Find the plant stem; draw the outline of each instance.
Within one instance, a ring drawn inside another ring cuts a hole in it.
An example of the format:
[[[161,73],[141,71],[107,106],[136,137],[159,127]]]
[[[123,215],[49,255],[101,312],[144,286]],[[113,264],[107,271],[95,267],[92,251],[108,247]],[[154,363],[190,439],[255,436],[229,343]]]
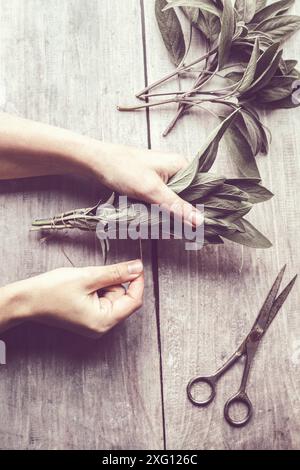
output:
[[[171,103],[177,102],[180,100],[177,98],[173,98],[173,99],[158,101],[160,102],[150,103],[146,103],[142,105],[133,106],[129,107],[118,106],[117,109],[120,111],[126,112],[153,107]]]
[[[218,48],[216,47],[201,57],[195,60],[194,61],[187,65],[183,65],[179,67],[174,71],[170,73],[164,77],[158,80],[152,84],[146,87],[135,96],[140,99],[140,96],[145,94],[152,89],[160,85],[166,81],[170,79],[187,69],[188,69],[193,66],[196,65],[206,59],[212,55],[217,52]]]
[[[163,133],[163,137],[166,137],[172,129],[173,129],[177,122],[183,114],[190,106],[185,104],[180,103],[176,114],[172,120]],[[207,77],[203,77],[203,75],[201,72],[200,75],[197,79],[192,90],[184,95],[184,97],[187,97],[192,95],[199,85],[203,84],[203,85],[210,80],[214,76],[217,71],[211,70],[212,74]]]

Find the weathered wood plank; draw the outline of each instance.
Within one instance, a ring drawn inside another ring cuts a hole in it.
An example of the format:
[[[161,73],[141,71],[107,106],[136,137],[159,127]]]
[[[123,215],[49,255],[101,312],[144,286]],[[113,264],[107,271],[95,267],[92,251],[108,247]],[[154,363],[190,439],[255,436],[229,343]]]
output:
[[[128,321],[98,342],[87,341],[74,335],[33,325],[21,327],[4,335],[7,345],[7,366],[1,366],[0,395],[0,449],[39,449],[160,448],[162,444],[161,396],[156,322],[149,246],[144,245],[144,260],[147,266],[146,287],[144,308]],[[2,109],[23,116],[61,126],[109,141],[147,146],[147,131],[145,115],[121,114],[116,111],[116,104],[143,83],[144,78],[140,10],[139,1],[93,0],[86,2],[78,0],[0,0],[0,80]],[[96,203],[100,189],[88,182],[65,178],[45,178],[0,184],[1,255],[0,278],[3,284],[67,264],[62,247],[76,266],[102,263],[98,243],[89,235],[73,234],[62,241],[61,237],[50,239],[48,243],[40,244],[35,234],[29,234],[30,223],[33,218]],[[121,243],[113,249],[110,261],[139,257],[138,245]]]
[[[188,402],[185,391],[188,380],[196,374],[213,372],[235,349],[250,327],[276,275],[283,264],[288,263],[287,279],[299,269],[300,242],[298,234],[300,226],[300,213],[297,195],[300,182],[300,161],[298,157],[300,138],[298,130],[300,119],[299,110],[283,111],[265,115],[264,120],[273,131],[273,139],[270,156],[259,158],[259,164],[265,184],[273,190],[276,196],[272,201],[254,209],[251,219],[275,242],[273,248],[266,251],[251,250],[228,243],[223,247],[207,247],[198,253],[186,252],[179,242],[164,242],[159,245],[160,327],[162,342],[164,402],[167,447],[181,449],[268,449],[294,449],[300,446],[300,405],[299,342],[300,333],[299,312],[299,286],[295,288],[278,318],[266,336],[251,375],[248,391],[255,408],[254,420],[245,429],[232,429],[223,421],[223,404],[237,389],[242,368],[237,367],[219,383],[217,400],[208,409],[196,409]],[[177,151],[191,155],[195,154],[205,136],[212,127],[214,121],[205,113],[193,113],[183,119],[170,136],[165,139],[160,135],[174,114],[176,107],[157,109],[150,112],[151,139],[153,147]],[[154,18],[154,1],[145,1],[148,82],[150,83],[172,70],[172,66],[169,62]],[[299,35],[290,41],[287,51],[292,58],[300,57]],[[230,171],[224,147],[215,169],[222,174]],[[173,90],[177,87],[175,82],[168,84],[168,90]],[[300,5],[297,4],[297,13],[300,13]]]

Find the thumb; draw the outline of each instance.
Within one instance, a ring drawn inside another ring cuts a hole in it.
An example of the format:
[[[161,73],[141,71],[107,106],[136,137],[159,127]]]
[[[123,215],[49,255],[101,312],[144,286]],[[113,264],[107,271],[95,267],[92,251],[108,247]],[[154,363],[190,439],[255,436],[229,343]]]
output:
[[[135,261],[130,261],[107,266],[93,267],[82,268],[86,275],[86,286],[90,292],[98,290],[105,287],[116,285],[132,281],[141,275],[143,271],[143,265],[141,260],[133,260]]]
[[[172,190],[165,184],[163,184],[157,189],[156,196],[156,203],[161,205],[165,209],[174,215],[182,220],[186,223],[189,223],[195,227],[199,226],[204,223],[204,217],[202,213],[195,207],[191,204],[185,201]]]

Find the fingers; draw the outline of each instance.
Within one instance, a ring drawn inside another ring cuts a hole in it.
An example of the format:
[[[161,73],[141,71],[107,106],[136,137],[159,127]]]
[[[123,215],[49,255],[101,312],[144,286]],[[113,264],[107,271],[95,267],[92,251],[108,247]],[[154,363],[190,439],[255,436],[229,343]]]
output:
[[[155,196],[155,201],[170,212],[185,222],[189,223],[196,227],[200,225],[204,222],[203,214],[198,210],[191,204],[185,201],[181,198],[173,191],[166,185],[162,183],[157,189]]]
[[[143,299],[144,287],[144,276],[143,274],[131,282],[125,295],[122,296],[113,302],[112,313],[112,318],[113,326],[128,317],[138,309],[141,307]]]
[[[130,261],[107,266],[95,267],[82,268],[85,275],[85,283],[87,288],[89,292],[95,291],[104,287],[113,286],[124,283],[132,281],[142,274],[143,270],[143,265],[141,260],[133,260],[135,261]]]
[[[122,286],[118,285],[120,286],[113,286],[106,288],[101,296],[102,298],[106,298],[107,299],[112,303],[121,297],[126,294],[126,289]]]

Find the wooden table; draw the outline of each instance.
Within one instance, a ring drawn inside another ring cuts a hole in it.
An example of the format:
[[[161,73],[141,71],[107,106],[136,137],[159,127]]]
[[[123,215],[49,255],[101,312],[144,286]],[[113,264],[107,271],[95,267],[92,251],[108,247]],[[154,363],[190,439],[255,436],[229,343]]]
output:
[[[265,251],[252,250],[228,243],[222,247],[208,247],[198,253],[185,251],[181,242],[143,242],[143,255],[146,268],[146,289],[144,307],[130,319],[98,342],[90,341],[61,331],[30,324],[1,335],[7,346],[7,366],[0,366],[0,448],[5,449],[133,449],[137,448],[202,449],[297,449],[300,444],[300,313],[298,284],[265,339],[252,372],[248,390],[255,407],[255,417],[245,429],[231,429],[223,420],[223,404],[238,386],[241,371],[238,367],[222,380],[215,403],[205,410],[194,409],[187,401],[185,387],[188,379],[196,373],[212,371],[226,358],[245,335],[280,267],[288,262],[287,279],[300,268],[300,211],[299,198],[300,176],[300,117],[298,109],[263,114],[263,120],[272,129],[273,139],[269,156],[257,158],[265,183],[277,196],[271,201],[255,208],[251,216],[257,226],[273,240],[274,247]],[[214,123],[203,113],[187,116],[167,139],[160,134],[173,115],[175,108],[152,111],[148,116],[143,112],[120,114],[115,105],[132,102],[135,91],[171,70],[155,21],[153,0],[0,0],[0,98],[3,111],[68,128],[104,140],[194,154]],[[100,189],[81,180],[58,177],[0,183],[1,257],[0,272],[2,284],[69,264],[65,252],[76,266],[103,263],[98,243],[92,236],[78,233],[40,243],[38,235],[29,233],[30,223],[34,218],[96,203]],[[139,256],[139,248],[134,241],[113,244],[109,262]],[[290,58],[300,58],[300,44],[298,35],[289,41],[288,50]],[[222,148],[217,171],[227,170],[226,148]]]

